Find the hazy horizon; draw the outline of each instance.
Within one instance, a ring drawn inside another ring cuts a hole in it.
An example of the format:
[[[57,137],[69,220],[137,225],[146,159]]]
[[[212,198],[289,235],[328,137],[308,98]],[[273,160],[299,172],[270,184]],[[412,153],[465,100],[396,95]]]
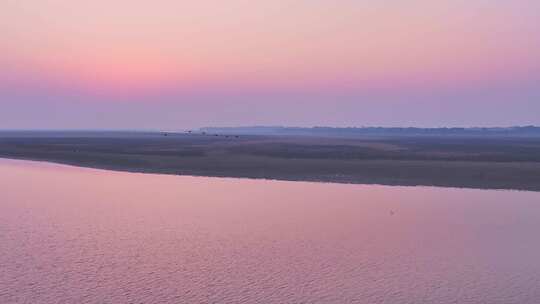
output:
[[[358,129],[381,128],[385,129],[400,128],[405,129],[409,128],[418,129],[442,129],[446,128],[451,129],[455,128],[460,129],[505,129],[531,127],[540,128],[540,125],[512,125],[500,126],[496,125],[480,126],[473,125],[469,126],[429,126],[425,127],[413,126],[403,126],[399,125],[393,126],[377,126],[373,125],[359,126],[339,126],[317,125],[300,126],[296,125],[213,125],[205,125],[203,126],[197,126],[189,128],[165,129],[167,128],[40,128],[0,128],[0,132],[5,131],[20,131],[53,132],[57,131],[64,132],[83,132],[87,131],[92,132],[159,132],[167,131],[172,132],[181,132],[199,130],[209,128],[221,129],[264,128],[295,128],[304,129],[327,128],[344,129],[349,128]]]

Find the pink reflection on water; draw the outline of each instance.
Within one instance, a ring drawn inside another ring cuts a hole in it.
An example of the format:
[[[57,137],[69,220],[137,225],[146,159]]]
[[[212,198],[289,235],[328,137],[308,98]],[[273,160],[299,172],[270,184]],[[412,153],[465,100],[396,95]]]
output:
[[[203,303],[209,302],[264,303],[448,303],[535,303],[540,297],[540,247],[535,234],[540,226],[540,193],[523,192],[350,185],[170,176],[113,172],[22,161],[0,161],[0,302],[16,302],[46,303],[63,301],[86,303],[120,302]]]

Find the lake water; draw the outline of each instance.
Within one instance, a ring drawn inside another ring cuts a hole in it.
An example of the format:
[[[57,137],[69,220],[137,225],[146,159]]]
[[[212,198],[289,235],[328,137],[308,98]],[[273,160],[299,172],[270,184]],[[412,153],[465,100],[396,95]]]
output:
[[[424,187],[395,187],[170,176],[113,172],[33,162],[0,160],[0,303],[367,303],[469,303],[540,304],[540,193],[528,192],[451,189]]]

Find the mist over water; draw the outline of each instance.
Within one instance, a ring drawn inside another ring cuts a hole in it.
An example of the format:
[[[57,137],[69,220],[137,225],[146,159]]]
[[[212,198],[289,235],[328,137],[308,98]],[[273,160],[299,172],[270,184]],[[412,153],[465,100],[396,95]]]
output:
[[[537,233],[540,229],[540,193],[530,192],[451,189],[428,187],[393,187],[172,176],[115,172],[24,161],[0,160],[0,303],[367,303],[474,303],[535,304],[540,301],[540,246]]]

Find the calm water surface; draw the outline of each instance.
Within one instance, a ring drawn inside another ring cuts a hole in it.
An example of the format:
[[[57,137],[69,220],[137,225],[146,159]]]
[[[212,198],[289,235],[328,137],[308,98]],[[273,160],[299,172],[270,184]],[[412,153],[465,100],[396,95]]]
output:
[[[540,193],[525,192],[349,185],[150,175],[103,171],[32,162],[0,160],[0,303],[367,303],[469,303],[540,304]]]

